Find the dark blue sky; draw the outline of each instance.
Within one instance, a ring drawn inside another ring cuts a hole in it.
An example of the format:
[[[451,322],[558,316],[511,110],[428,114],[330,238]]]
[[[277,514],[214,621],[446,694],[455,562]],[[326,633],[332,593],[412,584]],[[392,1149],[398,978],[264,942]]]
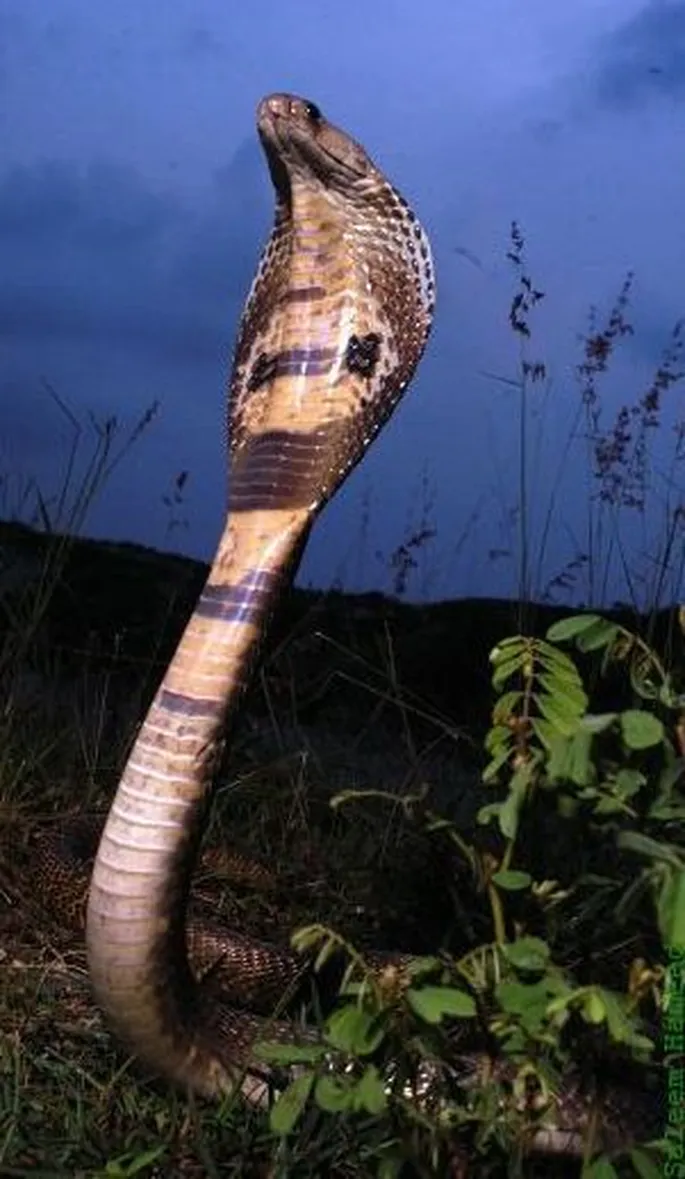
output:
[[[272,193],[254,129],[254,106],[264,93],[287,89],[314,99],[329,117],[357,137],[416,207],[432,239],[438,275],[438,315],[421,371],[392,422],[316,529],[300,577],[325,586],[337,578],[352,588],[390,588],[387,557],[427,513],[438,534],[425,548],[409,594],[435,597],[516,592],[518,558],[514,513],[518,500],[519,397],[513,386],[520,352],[506,322],[515,279],[505,257],[512,218],[525,229],[532,277],[547,293],[536,317],[531,356],[548,364],[548,381],[531,391],[529,491],[533,590],[539,593],[585,543],[589,484],[582,443],[567,447],[580,396],[574,370],[590,304],[608,312],[628,269],[634,269],[634,336],[626,338],[604,389],[608,426],[618,405],[644,393],[674,324],[685,312],[685,3],[579,0],[570,5],[483,0],[477,4],[376,0],[227,3],[219,0],[122,0],[106,7],[86,0],[0,0],[0,475],[5,475],[4,511],[26,478],[36,477],[45,495],[60,481],[70,432],[40,383],[48,380],[81,418],[114,414],[129,427],[153,400],[161,402],[160,414],[94,506],[85,531],[211,556],[225,507],[223,428],[224,388],[239,311],[272,218]],[[603,542],[649,576],[646,551],[658,551],[667,512],[685,498],[685,462],[672,464],[673,423],[685,417],[683,386],[671,387],[652,471],[652,507],[646,517],[605,515]],[[180,513],[189,526],[169,532],[164,498],[181,469],[190,472]],[[617,559],[605,593],[625,596]],[[594,561],[597,581],[606,568],[606,546]],[[582,576],[575,597],[587,595]]]

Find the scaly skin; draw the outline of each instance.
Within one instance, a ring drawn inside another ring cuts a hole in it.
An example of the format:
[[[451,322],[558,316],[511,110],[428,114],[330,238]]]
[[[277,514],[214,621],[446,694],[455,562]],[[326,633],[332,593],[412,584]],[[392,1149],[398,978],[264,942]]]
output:
[[[187,899],[204,809],[226,723],[236,706],[263,637],[266,622],[285,579],[292,575],[315,517],[360,458],[400,398],[422,354],[433,314],[434,280],[429,244],[413,213],[357,143],[327,122],[310,102],[279,93],[261,101],[256,120],[276,192],[276,219],[241,320],[230,392],[229,515],[203,592],[134,744],[106,822],[95,863],[87,908],[87,949],[95,996],[117,1034],[141,1060],[162,1076],[209,1096],[233,1089],[247,1059],[256,1026],[203,1001],[188,966],[185,937]],[[264,1090],[252,1074],[242,1085],[247,1096],[257,1100]]]

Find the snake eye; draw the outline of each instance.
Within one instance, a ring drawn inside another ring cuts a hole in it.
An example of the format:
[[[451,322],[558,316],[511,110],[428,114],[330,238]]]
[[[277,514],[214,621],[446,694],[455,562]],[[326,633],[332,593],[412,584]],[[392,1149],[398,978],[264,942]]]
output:
[[[306,116],[313,122],[316,123],[320,122],[322,118],[322,114],[319,108],[315,103],[306,100],[304,103],[304,108]]]

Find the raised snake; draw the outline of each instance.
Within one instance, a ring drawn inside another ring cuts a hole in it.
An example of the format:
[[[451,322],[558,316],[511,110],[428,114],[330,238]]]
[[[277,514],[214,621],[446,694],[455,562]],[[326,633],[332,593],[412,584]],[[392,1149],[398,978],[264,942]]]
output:
[[[199,989],[187,958],[186,933],[189,887],[201,834],[203,814],[226,727],[239,700],[279,591],[296,566],[314,519],[359,460],[400,399],[422,355],[433,316],[435,284],[429,241],[411,208],[352,138],[326,121],[314,103],[288,94],[273,94],[258,104],[257,125],[276,194],[275,224],[257,270],[240,323],[230,390],[229,419],[230,510],[204,589],[136,739],[108,815],[95,860],[87,906],[86,934],[89,971],[96,999],[121,1040],[158,1075],[210,1097],[240,1086],[246,1097],[258,1101],[264,1094],[263,1073],[250,1070],[250,1050],[259,1025]],[[268,972],[268,950],[245,939],[239,974]]]
[[[426,235],[409,206],[352,138],[326,121],[313,103],[288,94],[274,94],[259,102],[256,122],[276,194],[275,222],[249,294],[239,328],[230,392],[229,423],[230,510],[203,592],[136,739],[108,815],[94,866],[87,908],[87,954],[94,993],[113,1028],[139,1058],[161,1075],[209,1096],[224,1092],[240,1080],[248,1097],[256,1093],[254,1078],[241,1079],[246,1050],[240,1033],[245,1024],[229,1020],[229,1034],[220,1034],[218,1004],[209,1011],[198,995],[186,955],[185,926],[188,889],[201,829],[201,819],[226,725],[244,687],[276,597],[302,551],[314,519],[357,462],[396,405],[420,360],[432,320],[435,286],[431,252]]]

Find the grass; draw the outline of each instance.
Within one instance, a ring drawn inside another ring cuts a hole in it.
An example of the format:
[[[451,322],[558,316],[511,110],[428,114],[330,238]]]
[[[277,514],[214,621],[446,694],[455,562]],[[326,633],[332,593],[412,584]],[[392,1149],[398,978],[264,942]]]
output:
[[[483,412],[488,415],[489,443],[483,460],[491,485],[465,520],[455,512],[455,537],[450,560],[467,554],[480,563],[484,525],[489,538],[498,529],[487,555],[495,583],[502,583],[497,567],[505,563],[511,571],[509,597],[519,603],[549,602],[606,609],[621,601],[643,616],[683,599],[685,587],[685,509],[683,498],[685,451],[685,416],[681,408],[684,371],[685,320],[677,320],[665,334],[663,350],[649,377],[634,378],[640,350],[629,351],[637,333],[631,321],[635,275],[627,273],[609,309],[591,309],[574,364],[555,366],[546,358],[540,323],[547,296],[530,272],[522,230],[513,222],[507,256],[515,282],[507,320],[514,339],[516,363],[513,371],[477,373],[504,394],[490,420],[487,400]],[[437,584],[452,586],[459,578],[441,576],[439,560],[445,560],[450,538],[438,532],[433,513],[437,490],[425,471],[412,495],[414,510],[401,541],[382,557],[387,568],[389,592],[425,596]],[[436,537],[441,543],[441,558],[434,552]],[[630,383],[636,386],[631,394],[623,388]]]
[[[265,1118],[228,1101],[218,1106],[181,1098],[139,1071],[116,1047],[88,997],[83,948],[41,910],[30,866],[30,830],[54,816],[102,806],[111,795],[128,748],[192,603],[194,581],[180,563],[156,564],[122,545],[104,549],[75,540],[110,475],[154,418],[154,406],[123,439],[116,420],[80,422],[53,389],[46,392],[74,427],[57,496],[47,499],[33,482],[4,480],[5,495],[44,533],[41,545],[15,531],[2,536],[4,551],[29,570],[23,587],[3,595],[4,626],[0,640],[0,931],[0,1175],[77,1176],[360,1176],[377,1174],[381,1144],[373,1117],[330,1120],[311,1108],[291,1137],[275,1138]],[[462,652],[480,638],[483,655],[507,633],[500,616],[488,640],[488,605],[455,624],[456,614],[333,595],[323,600],[307,594],[286,603],[220,774],[208,840],[228,841],[278,869],[279,894],[252,895],[205,874],[199,885],[230,921],[263,937],[285,937],[297,925],[331,922],[356,944],[431,953],[439,945],[458,959],[491,939],[488,895],[465,868],[459,840],[475,840],[483,865],[496,853],[491,832],[477,834],[472,820],[483,795],[478,740],[487,727],[488,697],[474,690],[474,674],[487,686],[487,669],[447,662],[445,675],[459,681],[453,696],[428,699],[449,640]],[[604,594],[615,561],[623,570],[633,613],[649,604],[644,631],[677,652],[676,616],[658,607],[683,598],[682,534],[685,507],[678,484],[685,425],[677,426],[671,465],[662,475],[664,520],[641,587],[627,557],[621,526],[626,516],[643,516],[654,482],[649,450],[666,393],[679,381],[680,326],[648,391],[604,426],[600,385],[613,352],[628,335],[629,279],[605,323],[591,322],[577,372],[580,394],[579,431],[589,470],[586,538],[571,561],[540,590],[548,540],[560,507],[553,488],[540,527],[533,512],[531,400],[547,378],[547,366],[530,354],[534,312],[543,297],[527,274],[523,237],[514,226],[510,254],[516,280],[509,323],[520,345],[519,482],[517,513],[518,588],[510,623],[540,634],[548,619],[534,601],[584,585],[589,598]],[[572,893],[548,914],[547,937],[583,980],[620,989],[637,959],[656,969],[659,947],[647,899],[639,898],[620,928],[613,915],[630,870],[622,860],[610,885],[605,844],[545,813],[526,832],[527,850],[536,849],[534,875]],[[423,477],[423,511],[387,560],[395,595],[406,595],[434,536],[430,484]],[[419,1126],[403,1142],[409,1175],[466,1174],[464,1158]],[[506,1152],[496,1134],[468,1174],[505,1174]],[[84,586],[118,587],[92,631]],[[181,525],[186,474],[182,471],[166,499],[170,529]],[[330,799],[343,788],[359,795],[346,807],[331,809]],[[481,720],[474,733],[459,728],[472,705]],[[532,1161],[524,1173],[552,1174],[551,1164]],[[582,863],[574,859],[577,836],[585,850]],[[441,1171],[431,1161],[431,1147],[439,1151]]]

